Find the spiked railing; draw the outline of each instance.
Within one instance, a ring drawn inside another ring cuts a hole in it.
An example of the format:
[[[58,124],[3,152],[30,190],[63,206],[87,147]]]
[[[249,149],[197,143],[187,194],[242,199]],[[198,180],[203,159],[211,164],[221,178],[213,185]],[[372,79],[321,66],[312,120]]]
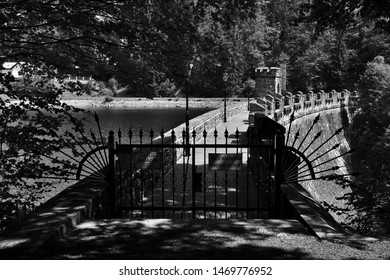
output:
[[[303,182],[303,181],[323,179],[324,180],[335,179],[347,176],[355,176],[359,173],[343,174],[335,173],[342,168],[338,165],[330,166],[335,160],[349,155],[355,151],[354,149],[347,151],[336,151],[342,148],[342,143],[335,137],[342,132],[343,128],[336,129],[334,133],[327,136],[323,136],[323,130],[317,130],[320,119],[320,113],[315,117],[311,125],[301,138],[301,130],[297,129],[294,136],[291,135],[291,130],[292,123],[296,120],[294,111],[289,117],[288,132],[286,138],[286,145],[282,162],[282,168],[284,176],[284,183]],[[337,155],[329,156],[332,152]]]
[[[143,140],[147,137],[141,128],[137,131],[129,130],[129,140],[120,144],[122,132],[117,132],[117,145],[114,149],[114,131],[110,132],[109,156],[111,160],[111,167],[109,192],[113,198],[109,201],[116,201],[110,207],[112,213],[119,215],[121,211],[127,213],[132,217],[178,217],[174,213],[186,216],[191,212],[191,218],[196,218],[201,212],[206,218],[212,213],[215,219],[221,211],[225,213],[224,218],[230,217],[229,211],[235,212],[236,216],[240,216],[238,212],[246,211],[246,216],[253,212],[257,212],[256,217],[263,217],[265,212],[270,211],[269,206],[263,205],[261,194],[270,195],[270,190],[264,191],[266,181],[257,178],[256,185],[250,185],[250,167],[247,163],[242,165],[246,178],[241,181],[238,169],[233,169],[232,173],[228,174],[227,170],[211,171],[207,168],[208,164],[207,153],[234,152],[242,156],[240,148],[253,151],[263,149],[273,149],[271,144],[249,143],[249,135],[239,143],[240,131],[230,132],[226,129],[222,132],[218,132],[215,128],[207,131],[205,128],[198,134],[195,129],[190,131],[190,143],[186,142],[186,130],[165,132],[161,129],[160,138],[152,139],[155,133],[152,129],[149,133],[151,142]],[[177,154],[188,148],[191,150],[191,163],[188,157],[177,158]],[[237,202],[254,203],[253,198],[257,198],[257,207],[241,207]],[[233,198],[230,194],[235,190],[235,205],[231,205]],[[196,179],[198,172],[203,174],[198,182]],[[228,143],[230,137],[235,139],[234,143]],[[249,158],[249,153],[246,153],[245,163]],[[224,200],[218,201],[216,200],[224,195]],[[204,152],[196,155],[195,150]],[[220,135],[224,140],[218,143]],[[196,137],[200,137],[201,141],[196,141]],[[208,135],[213,136],[206,141]],[[265,163],[264,168],[271,165]],[[263,151],[266,155],[272,153]],[[114,159],[113,155],[117,156],[118,160]],[[203,183],[203,189],[198,185]],[[273,161],[273,156],[268,158]],[[197,202],[195,206],[195,196]]]

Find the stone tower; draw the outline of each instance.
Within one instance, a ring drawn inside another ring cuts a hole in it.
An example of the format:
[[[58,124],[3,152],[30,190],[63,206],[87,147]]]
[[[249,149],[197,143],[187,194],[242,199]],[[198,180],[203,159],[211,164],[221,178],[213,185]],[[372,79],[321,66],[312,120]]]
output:
[[[282,94],[286,89],[286,65],[281,65],[281,67],[260,67],[255,69],[255,78],[256,82],[255,91],[255,95],[256,99],[262,99],[264,100],[267,94],[273,96],[276,94]]]

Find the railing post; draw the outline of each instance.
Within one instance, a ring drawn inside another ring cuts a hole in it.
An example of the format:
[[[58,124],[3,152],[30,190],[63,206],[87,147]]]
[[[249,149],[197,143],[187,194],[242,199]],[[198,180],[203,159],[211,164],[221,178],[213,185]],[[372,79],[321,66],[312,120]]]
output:
[[[320,91],[321,97],[321,103],[323,109],[326,105],[326,93],[322,90]]]
[[[318,111],[318,107],[322,107],[321,106],[322,99],[321,92],[317,92],[316,94],[315,92],[315,106],[317,109]]]
[[[194,129],[193,134],[192,153],[192,175],[191,173],[192,181],[191,188],[192,186],[192,218],[195,219],[196,219],[196,199],[195,195],[196,191],[195,192],[196,184],[196,171],[195,147],[195,138],[196,134]]]
[[[116,192],[115,168],[115,153],[114,132],[112,131],[109,132],[108,143],[108,157],[109,163],[107,176],[107,180],[109,184],[107,193],[108,199],[108,205],[109,217],[112,218],[116,217],[117,213]]]
[[[330,95],[331,93],[331,108],[335,107],[333,106],[337,104],[337,92],[335,90],[331,90]]]
[[[289,114],[294,111],[294,97],[292,93],[291,92],[287,92],[288,97],[287,98],[288,106],[289,110],[287,114]]]
[[[305,95],[300,91],[298,91],[299,97],[300,109],[302,112],[305,108],[304,109],[305,101]]]
[[[310,96],[309,96],[311,103],[311,109],[314,110],[315,108],[315,95],[313,91],[311,91],[309,92]]]

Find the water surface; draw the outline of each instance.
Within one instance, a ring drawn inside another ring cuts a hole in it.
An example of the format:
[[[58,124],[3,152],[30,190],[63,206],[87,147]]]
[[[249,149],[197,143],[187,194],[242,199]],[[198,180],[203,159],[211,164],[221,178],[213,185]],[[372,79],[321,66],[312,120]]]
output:
[[[112,130],[116,132],[121,129],[123,136],[127,138],[127,134],[130,128],[137,136],[141,128],[144,133],[145,139],[149,139],[149,134],[152,129],[157,137],[162,129],[166,132],[176,127],[185,122],[186,112],[185,108],[156,108],[150,109],[146,108],[138,109],[122,108],[104,107],[99,109],[93,108],[90,110],[90,114],[94,114],[95,110],[98,114],[103,136],[108,136],[109,131]],[[190,119],[194,118],[212,110],[211,108],[190,108]],[[86,128],[91,129],[96,132],[97,130],[97,126],[92,116],[87,117]],[[83,115],[88,116],[88,113]]]

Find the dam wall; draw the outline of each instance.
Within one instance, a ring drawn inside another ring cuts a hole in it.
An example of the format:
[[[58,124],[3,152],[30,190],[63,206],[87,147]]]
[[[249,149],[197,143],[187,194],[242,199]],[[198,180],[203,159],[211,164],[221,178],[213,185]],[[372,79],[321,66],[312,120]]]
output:
[[[347,133],[351,115],[349,107],[342,107],[325,110],[319,113],[314,113],[302,116],[298,118],[291,124],[290,135],[290,141],[286,145],[291,145],[294,137],[298,131],[304,137],[305,130],[311,127],[315,118],[319,115],[319,120],[313,127],[312,131],[302,145],[300,150],[306,150],[304,155],[312,155],[307,158],[311,161],[317,178],[329,172],[322,172],[339,166],[337,170],[331,171],[337,174],[353,174],[351,158],[351,154],[348,153],[351,149]],[[347,222],[347,216],[340,212],[334,212],[329,209],[328,205],[332,205],[338,207],[343,207],[346,203],[340,198],[352,190],[343,186],[336,180],[317,179],[319,180],[302,180],[300,183],[310,194],[326,208],[337,222],[342,223]],[[310,145],[318,132],[322,132],[320,136]],[[290,124],[285,124],[286,129],[289,129]],[[342,128],[339,134],[334,132]],[[297,141],[296,145],[300,145],[301,142]],[[315,160],[318,156],[322,156],[316,160]],[[340,145],[335,148],[335,145]]]

